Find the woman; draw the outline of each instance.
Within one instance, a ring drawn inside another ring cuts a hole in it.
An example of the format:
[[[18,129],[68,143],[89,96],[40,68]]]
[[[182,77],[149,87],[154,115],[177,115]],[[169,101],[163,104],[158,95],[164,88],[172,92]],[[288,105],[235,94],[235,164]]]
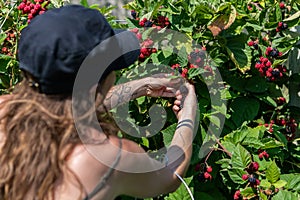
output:
[[[35,18],[22,32],[19,47],[19,55],[20,67],[23,72],[24,78],[22,82],[16,86],[12,95],[2,96],[0,107],[0,135],[1,139],[0,162],[0,199],[60,199],[65,200],[72,199],[114,199],[120,195],[128,195],[138,197],[151,197],[176,190],[180,184],[177,175],[183,176],[187,168],[191,157],[196,101],[194,87],[188,83],[183,84],[187,90],[184,94],[178,90],[178,81],[172,80],[165,75],[159,75],[129,82],[121,85],[113,86],[115,79],[114,70],[129,66],[137,57],[137,52],[133,51],[120,57],[105,70],[103,78],[97,88],[96,105],[100,112],[99,119],[102,129],[98,129],[94,121],[90,119],[91,113],[83,108],[89,108],[90,103],[80,99],[79,107],[85,111],[78,118],[85,123],[75,127],[72,103],[76,103],[73,88],[77,74],[83,61],[96,46],[107,39],[116,35],[101,14],[97,11],[79,6],[72,5],[48,11],[44,14]],[[163,164],[149,157],[139,145],[127,139],[121,139],[112,133],[114,129],[103,116],[103,110],[110,109],[132,99],[143,95],[172,97],[176,98],[173,109],[177,116],[179,123]],[[142,165],[153,167],[154,170],[136,173],[128,170]],[[117,42],[122,50],[122,42],[127,41],[128,45],[136,43],[128,32],[128,37]],[[97,140],[90,142],[82,142],[82,131],[85,136],[97,135]],[[108,50],[97,52],[96,56],[103,56]]]

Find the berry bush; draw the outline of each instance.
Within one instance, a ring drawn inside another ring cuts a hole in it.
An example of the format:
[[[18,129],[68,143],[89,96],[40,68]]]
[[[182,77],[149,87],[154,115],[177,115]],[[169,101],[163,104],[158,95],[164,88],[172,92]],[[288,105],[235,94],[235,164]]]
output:
[[[198,97],[199,125],[193,145],[193,154],[190,166],[185,179],[195,199],[230,199],[295,200],[300,199],[300,125],[300,80],[299,37],[300,4],[296,1],[278,1],[274,0],[254,1],[220,0],[205,0],[201,1],[189,0],[182,1],[176,0],[134,0],[125,6],[130,16],[125,24],[117,24],[109,13],[113,8],[100,8],[95,5],[90,6],[104,13],[113,27],[126,27],[135,33],[140,42],[141,48],[139,59],[131,68],[121,71],[119,83],[125,75],[127,79],[132,79],[164,70],[166,65],[175,76],[179,75],[194,83]],[[21,29],[27,25],[33,17],[64,3],[55,1],[20,1],[13,3],[1,0],[1,34],[0,41],[2,45],[0,61],[0,88],[4,94],[19,81],[19,76],[16,47]],[[176,118],[171,109],[174,99],[142,97],[130,102],[126,123],[132,124],[128,131],[137,133],[142,137],[136,138],[124,135],[139,143],[146,151],[152,152],[169,145],[177,124]],[[167,121],[157,135],[149,137],[135,125],[146,126],[152,123],[150,107],[154,104],[160,104],[166,111],[164,117]],[[153,199],[163,199],[167,200],[188,199],[188,190],[182,185],[176,192],[159,196]],[[122,196],[117,199],[126,200],[135,198]],[[169,41],[174,49],[165,46]],[[87,1],[80,1],[83,5],[89,6]],[[185,37],[179,37],[174,32],[179,33]]]

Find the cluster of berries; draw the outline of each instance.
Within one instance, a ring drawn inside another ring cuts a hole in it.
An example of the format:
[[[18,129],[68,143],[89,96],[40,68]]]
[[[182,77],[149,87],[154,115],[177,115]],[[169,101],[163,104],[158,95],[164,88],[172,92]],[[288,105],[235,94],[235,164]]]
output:
[[[138,28],[136,28],[131,30],[134,34],[135,32],[136,37],[139,39],[141,48],[139,57],[139,61],[143,62],[147,58],[153,53],[156,53],[157,51],[157,49],[156,48],[152,48],[154,41],[149,38],[143,41],[142,40],[142,34],[140,33]]]
[[[22,11],[22,14],[26,15],[27,14],[28,23],[30,23],[30,22],[35,16],[43,14],[47,9],[46,8],[50,1],[38,0],[34,0],[35,2],[35,4],[33,3],[29,0],[24,0],[19,4],[18,9]]]
[[[288,25],[287,24],[283,22],[279,22],[276,29],[276,32],[278,32],[288,29]]]
[[[206,55],[205,50],[206,52],[206,47],[204,46],[200,48],[202,49],[196,49],[189,54],[188,57],[189,64],[189,68],[202,68],[209,73],[208,74],[208,75],[212,75],[213,73],[213,71],[211,67],[207,65],[205,64],[207,64],[205,60],[206,60]]]
[[[166,17],[162,16],[158,16],[156,20],[155,19],[155,23],[153,27],[155,27],[159,29],[162,28],[169,27],[170,23],[169,19]]]
[[[296,119],[290,118],[287,122],[286,120],[285,127],[285,131],[284,133],[288,141],[292,141],[295,137],[295,133],[297,129],[298,125],[295,120]]]
[[[256,162],[251,162],[249,166],[248,166],[246,170],[247,172],[247,174],[242,175],[242,179],[245,181],[249,181],[247,182],[249,183],[251,187],[256,187],[261,184],[260,183],[260,182],[256,176],[256,172],[257,172],[259,168],[259,164]]]
[[[147,19],[148,18],[143,18],[139,23],[140,26],[143,27],[152,27],[153,23],[152,21]]]
[[[275,59],[282,56],[283,55],[281,51],[280,53],[278,50],[279,49],[273,48],[269,46],[269,48],[268,46],[265,52],[266,56],[268,56],[272,58],[276,58]]]
[[[259,149],[258,151],[259,155],[258,154],[259,159],[264,159],[262,158],[268,159],[269,158],[269,154],[264,150]]]
[[[164,16],[158,16],[156,19],[152,20],[145,18],[141,19],[138,17],[138,13],[134,10],[131,10],[131,15],[133,18],[134,19],[139,21],[139,25],[142,27],[153,27],[159,30],[163,28],[168,27],[170,26],[170,22],[168,18]]]
[[[267,128],[269,129],[267,130],[271,133],[273,133],[273,126],[275,122],[273,121],[275,120],[271,120],[269,124],[267,123],[263,125]]]
[[[14,32],[12,31],[10,31],[6,33],[6,37],[3,43],[1,50],[1,54],[5,54],[6,55],[11,56],[14,54],[11,51],[10,45],[11,47],[14,43],[16,39],[16,36]]]
[[[199,173],[198,179],[199,181],[212,180],[211,172],[213,171],[212,167],[210,166],[205,166],[203,170],[201,170],[201,166],[202,166],[201,164],[197,164],[195,168],[195,171],[201,171],[200,175]]]
[[[168,18],[163,16],[158,16],[157,19],[153,20],[147,19],[148,18],[143,18],[143,19],[139,21],[139,25],[142,27],[152,27],[157,29],[158,30],[162,29],[163,28],[168,27],[170,26],[170,22]]]
[[[283,67],[279,68],[274,68],[272,67],[272,63],[268,58],[264,57],[260,57],[259,61],[256,62],[255,67],[260,73],[263,76],[267,77],[267,80],[272,81],[274,81],[283,76],[283,73],[286,72],[286,68]]]
[[[255,40],[251,40],[248,42],[248,46],[252,47],[257,50],[258,50],[259,46],[258,45],[258,40],[253,41]]]

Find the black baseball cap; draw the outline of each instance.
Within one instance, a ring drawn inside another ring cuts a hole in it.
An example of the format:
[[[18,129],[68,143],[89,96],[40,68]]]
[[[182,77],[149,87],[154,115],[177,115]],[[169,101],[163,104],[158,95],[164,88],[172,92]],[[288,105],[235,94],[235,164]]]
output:
[[[18,48],[18,58],[21,70],[28,72],[33,78],[41,93],[50,94],[57,94],[72,93],[74,82],[81,65],[89,54],[103,41],[109,41],[106,45],[102,46],[100,51],[93,51],[93,57],[101,58],[99,63],[94,63],[92,67],[94,71],[99,69],[103,72],[98,81],[102,79],[112,71],[127,68],[136,61],[140,52],[140,47],[139,42],[135,35],[131,32],[126,30],[113,30],[103,15],[97,10],[84,7],[80,5],[68,5],[59,8],[55,8],[47,11],[43,14],[35,17],[26,28],[22,30]],[[104,60],[113,52],[117,54],[117,58],[112,61]],[[102,61],[109,64],[101,65]]]

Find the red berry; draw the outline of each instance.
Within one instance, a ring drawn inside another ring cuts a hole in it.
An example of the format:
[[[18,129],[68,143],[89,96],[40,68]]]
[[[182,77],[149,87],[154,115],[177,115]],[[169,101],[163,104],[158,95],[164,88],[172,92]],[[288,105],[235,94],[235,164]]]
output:
[[[248,46],[253,46],[254,44],[254,40],[253,42],[252,40],[248,42]]]
[[[260,182],[257,178],[256,181],[255,185],[260,185]]]
[[[210,174],[211,173],[206,172],[204,174],[204,178],[206,179],[210,179],[211,181],[212,177]]]
[[[244,180],[248,180],[248,176],[249,178],[248,174],[244,174],[243,176],[242,174],[242,179]]]
[[[213,171],[212,167],[210,166],[209,165],[206,169],[207,172],[210,173]]]
[[[280,3],[279,5],[282,10],[283,8],[284,10],[285,6],[284,2],[280,2]]]
[[[145,55],[146,54],[148,53],[148,49],[146,48],[141,48],[140,52]]]
[[[237,190],[234,195],[234,200],[238,200],[240,196],[240,190]]]
[[[29,13],[28,15],[28,19],[31,20],[33,18],[33,14]]]
[[[267,61],[266,65],[267,67],[271,67],[272,65],[273,64],[269,61]]]
[[[250,168],[251,167],[253,171],[258,171],[259,167],[259,164],[257,162],[253,162],[250,164]]]
[[[263,159],[264,157],[265,156],[261,153],[257,156],[259,156],[259,159]]]

